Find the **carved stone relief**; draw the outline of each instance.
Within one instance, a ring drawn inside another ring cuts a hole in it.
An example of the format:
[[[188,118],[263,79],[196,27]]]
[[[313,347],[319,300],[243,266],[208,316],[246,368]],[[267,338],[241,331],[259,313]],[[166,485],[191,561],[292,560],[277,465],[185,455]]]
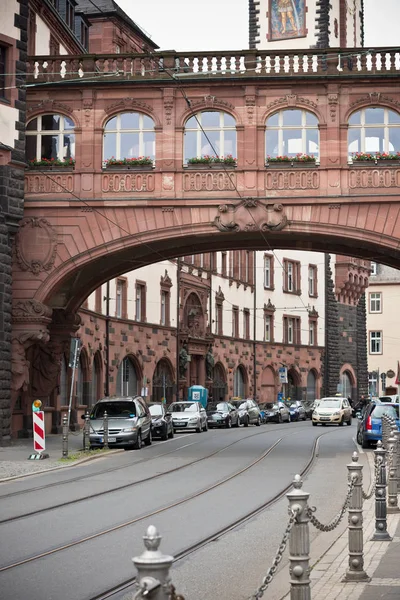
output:
[[[169,191],[173,191],[174,189],[174,177],[173,175],[169,175],[163,174],[162,179],[162,184],[163,190]]]
[[[183,187],[184,191],[215,191],[234,190],[236,185],[236,174],[233,172],[192,172],[183,174]]]
[[[296,169],[292,170],[287,169],[282,171],[275,170],[266,173],[266,181],[265,185],[267,190],[292,190],[319,189],[319,174],[318,170],[300,170]]]
[[[329,110],[332,123],[336,121],[336,116],[338,105],[339,100],[338,98],[338,94],[329,94],[328,97]]]
[[[395,188],[400,187],[400,169],[392,168],[373,168],[369,167],[364,169],[361,168],[350,170],[348,176],[348,184],[350,189],[359,188]]]
[[[51,178],[41,174],[29,174],[25,176],[25,193],[57,193],[74,192],[74,177],[72,173],[68,174],[58,175],[52,172],[51,173]]]
[[[105,111],[107,114],[115,111],[119,109],[130,108],[134,108],[143,109],[146,111],[151,112],[153,111],[153,107],[143,101],[138,100],[132,97],[126,97],[113,103],[106,106]]]
[[[288,220],[282,204],[266,204],[260,200],[252,199],[254,203],[249,203],[249,199],[245,199],[235,206],[233,205],[220,205],[218,209],[218,214],[212,223],[219,231],[224,232],[254,231],[259,230],[265,232],[279,231],[288,225]]]
[[[16,238],[15,250],[17,263],[22,270],[38,274],[43,271],[49,271],[53,268],[57,253],[57,235],[55,230],[52,226],[49,221],[43,218],[36,218],[34,217],[23,220]]]
[[[107,173],[102,175],[102,190],[104,193],[111,192],[121,192],[125,193],[134,192],[152,192],[155,188],[155,176],[151,174],[140,173],[136,174],[117,173],[109,174]]]

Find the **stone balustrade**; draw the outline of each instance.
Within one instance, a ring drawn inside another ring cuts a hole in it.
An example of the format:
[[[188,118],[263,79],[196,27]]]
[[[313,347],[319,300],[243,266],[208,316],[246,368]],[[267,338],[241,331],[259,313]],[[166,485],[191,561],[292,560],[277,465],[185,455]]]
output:
[[[360,48],[343,51],[314,49],[286,51],[257,50],[229,51],[181,52],[171,51],[148,54],[131,54],[56,56],[37,56],[28,58],[27,71],[27,79],[29,83],[73,80],[109,78],[140,79],[165,79],[204,76],[208,78],[269,77],[273,78],[336,76],[383,75],[398,74],[400,70],[400,53],[392,48],[377,48],[372,50]]]

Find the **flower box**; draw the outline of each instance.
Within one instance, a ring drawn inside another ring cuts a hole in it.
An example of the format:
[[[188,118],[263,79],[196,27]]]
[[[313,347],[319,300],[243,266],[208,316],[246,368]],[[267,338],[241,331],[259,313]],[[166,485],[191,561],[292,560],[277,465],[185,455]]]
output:
[[[378,166],[380,167],[395,166],[400,166],[400,160],[390,160],[392,159],[386,160],[378,159],[376,160],[354,160],[348,163],[350,164],[348,165],[357,167],[370,168]]]
[[[111,165],[105,165],[102,170],[111,171],[125,171],[129,170],[138,171],[151,171],[155,168],[153,164],[146,164],[142,165],[138,164],[137,165],[131,164],[113,164]]]
[[[188,163],[183,167],[192,170],[218,170],[235,169],[237,165],[234,163],[224,163],[222,162],[218,163],[214,162],[212,163]]]
[[[66,166],[60,165],[29,165],[27,168],[32,171],[48,171],[69,172],[74,171],[74,166],[70,165]]]
[[[319,166],[315,161],[273,161],[271,162],[266,162],[265,166],[266,168],[281,169],[304,168],[315,168]]]

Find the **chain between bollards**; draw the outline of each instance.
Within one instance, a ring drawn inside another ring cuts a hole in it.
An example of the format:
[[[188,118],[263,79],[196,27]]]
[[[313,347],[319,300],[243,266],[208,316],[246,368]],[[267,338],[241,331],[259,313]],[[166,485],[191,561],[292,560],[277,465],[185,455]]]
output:
[[[84,449],[86,453],[90,450],[90,415],[89,411],[86,411],[85,415],[84,430]]]
[[[386,494],[386,486],[387,482],[386,477],[386,456],[387,452],[383,447],[382,442],[378,441],[376,450],[374,451],[375,457],[376,472],[375,495],[375,532],[370,540],[375,541],[390,541],[392,539],[387,530],[387,517]]]
[[[64,415],[62,421],[62,457],[67,459],[68,455],[68,422],[67,415]]]
[[[362,485],[363,481],[362,474],[363,467],[358,462],[359,457],[356,451],[352,456],[352,462],[347,465],[349,482],[354,482],[354,486],[350,497],[348,513],[348,530],[349,566],[342,581],[347,582],[370,581],[370,579],[364,570],[363,539],[363,504]]]
[[[104,448],[107,449],[109,448],[109,444],[108,441],[109,437],[108,418],[107,412],[105,410],[103,417],[103,440]]]

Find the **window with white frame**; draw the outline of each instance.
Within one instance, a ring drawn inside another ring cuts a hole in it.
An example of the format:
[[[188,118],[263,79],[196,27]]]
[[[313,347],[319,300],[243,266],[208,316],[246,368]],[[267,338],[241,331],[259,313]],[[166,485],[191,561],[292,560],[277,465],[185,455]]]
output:
[[[290,157],[294,157],[298,154],[302,154],[313,155],[318,161],[319,155],[319,137],[318,120],[315,115],[305,110],[297,109],[292,110],[282,110],[269,117],[266,122],[266,157],[276,157],[285,155]]]
[[[317,295],[317,267],[314,265],[309,265],[308,270],[308,292],[310,297],[316,297]]]
[[[286,290],[290,292],[294,291],[294,266],[292,262],[288,262],[287,265],[287,286]]]
[[[155,139],[154,122],[151,118],[144,114],[135,112],[127,112],[121,113],[111,118],[106,124],[104,129],[103,152],[103,161],[113,158],[119,160],[146,157],[155,160]]]
[[[236,121],[232,116],[224,112],[210,111],[205,111],[196,114],[188,119],[185,126],[184,151],[184,158],[185,164],[191,158],[200,158],[206,156],[229,156],[236,157]]]
[[[376,276],[377,274],[377,263],[371,261],[370,265],[371,271],[370,275],[372,276]]]
[[[370,354],[382,354],[382,346],[383,342],[382,337],[382,331],[370,331],[369,334],[370,350]]]
[[[270,289],[272,286],[272,258],[269,256],[264,256],[264,287]]]
[[[293,318],[288,318],[287,325],[287,343],[292,344],[294,343],[295,322]]]
[[[264,341],[269,342],[271,342],[273,338],[272,335],[272,315],[266,314],[265,313],[264,320]]]
[[[354,159],[354,153],[397,153],[400,149],[400,114],[390,109],[381,107],[368,107],[355,112],[349,117],[348,138],[348,147],[349,157]]]
[[[43,114],[33,119],[27,124],[26,131],[26,157],[28,161],[40,160],[45,159],[49,161],[67,161],[75,158],[75,145],[74,122],[68,117],[58,114]]]
[[[369,312],[372,313],[381,313],[382,311],[382,296],[381,292],[374,292],[369,294],[370,301]]]
[[[309,323],[309,345],[312,346],[316,345],[316,334],[317,322],[313,320],[310,320]]]
[[[166,315],[167,301],[167,292],[165,291],[161,291],[161,325],[166,325],[167,321]]]

